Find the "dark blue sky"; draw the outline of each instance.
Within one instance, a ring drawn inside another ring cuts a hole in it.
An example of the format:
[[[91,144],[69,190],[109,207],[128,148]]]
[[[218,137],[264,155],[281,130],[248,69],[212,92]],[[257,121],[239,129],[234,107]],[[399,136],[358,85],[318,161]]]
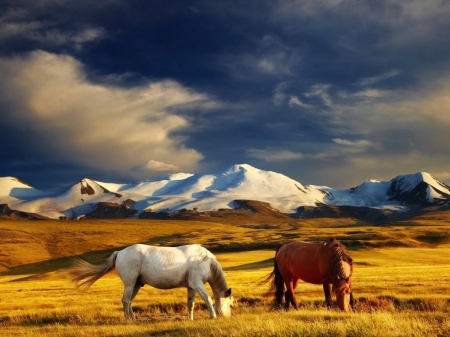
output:
[[[0,155],[0,176],[15,176],[40,189],[65,187],[85,177],[108,182],[130,182],[148,179],[172,172],[207,173],[238,163],[247,163],[261,169],[276,171],[306,184],[326,185],[336,188],[350,188],[368,179],[389,180],[397,175],[425,171],[445,182],[450,183],[450,138],[448,134],[450,121],[450,1],[349,1],[341,0],[265,1],[79,0],[5,0],[0,3]]]

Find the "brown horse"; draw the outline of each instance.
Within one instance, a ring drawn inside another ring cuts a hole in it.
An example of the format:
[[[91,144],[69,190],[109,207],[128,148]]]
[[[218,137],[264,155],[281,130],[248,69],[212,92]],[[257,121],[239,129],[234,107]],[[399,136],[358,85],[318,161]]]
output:
[[[336,294],[336,297],[339,308],[344,311],[348,311],[350,305],[353,310],[354,301],[351,286],[351,279],[353,271],[353,260],[349,255],[345,246],[334,238],[330,238],[324,243],[293,242],[281,246],[277,249],[274,261],[274,270],[266,277],[265,282],[271,281],[271,286],[268,292],[275,290],[275,307],[280,308],[282,304],[283,293],[285,296],[285,308],[287,311],[291,303],[295,309],[299,309],[294,291],[297,286],[299,279],[312,284],[322,284],[324,290],[327,307],[331,309],[332,297],[332,292]],[[287,289],[285,293],[285,284]]]

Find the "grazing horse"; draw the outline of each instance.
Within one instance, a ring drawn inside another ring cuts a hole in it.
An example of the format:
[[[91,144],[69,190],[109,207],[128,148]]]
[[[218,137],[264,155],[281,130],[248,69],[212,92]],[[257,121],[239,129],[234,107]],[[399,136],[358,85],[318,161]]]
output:
[[[124,285],[124,291],[122,301],[126,319],[135,319],[131,305],[133,300],[140,288],[146,284],[159,289],[171,289],[181,287],[187,287],[187,295],[188,319],[193,320],[194,299],[197,292],[205,302],[211,318],[216,318],[218,314],[225,316],[230,316],[233,299],[231,295],[231,288],[228,288],[223,270],[213,254],[198,244],[175,247],[163,247],[135,244],[112,254],[105,263],[96,266],[77,259],[75,267],[69,271],[71,277],[77,288],[88,289],[91,285],[108,272],[115,268]],[[215,300],[214,304],[204,285],[208,282],[213,292]]]
[[[274,261],[274,269],[272,273],[268,275],[264,282],[272,281],[268,293],[275,290],[275,307],[280,308],[282,304],[283,293],[285,296],[285,308],[287,311],[291,303],[295,309],[299,309],[294,291],[297,286],[299,279],[312,284],[322,284],[324,289],[325,299],[328,308],[331,308],[332,298],[332,292],[336,294],[336,297],[339,308],[344,311],[348,311],[350,305],[353,310],[354,301],[351,286],[351,279],[353,271],[353,260],[349,255],[345,246],[334,238],[330,238],[324,243],[293,242],[281,246],[277,249]],[[285,293],[285,285],[287,289]]]

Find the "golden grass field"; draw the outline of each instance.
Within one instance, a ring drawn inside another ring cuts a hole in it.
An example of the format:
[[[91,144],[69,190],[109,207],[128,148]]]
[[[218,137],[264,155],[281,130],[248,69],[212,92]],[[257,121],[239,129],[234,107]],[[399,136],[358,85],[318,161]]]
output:
[[[375,226],[352,219],[330,219],[286,220],[262,218],[258,221],[245,219],[197,221],[120,220],[74,221],[0,221],[0,336],[276,336],[450,336],[450,217],[446,212]],[[137,320],[133,322],[125,321],[121,304],[122,284],[118,276],[112,273],[99,280],[85,293],[76,290],[64,272],[75,255],[97,264],[115,251],[134,243],[142,243],[171,246],[197,242],[214,252],[226,273],[228,285],[232,287],[236,302],[231,319],[210,319],[201,299],[197,296],[193,322],[187,320],[186,289],[159,290],[146,286],[138,293],[133,305]],[[281,243],[296,240],[319,241],[333,235],[347,245],[355,262],[353,288],[357,302],[355,312],[347,313],[325,309],[322,286],[300,283],[296,292],[300,305],[299,311],[271,311],[272,298],[264,296],[268,286],[260,283],[261,278],[271,272],[275,247]]]

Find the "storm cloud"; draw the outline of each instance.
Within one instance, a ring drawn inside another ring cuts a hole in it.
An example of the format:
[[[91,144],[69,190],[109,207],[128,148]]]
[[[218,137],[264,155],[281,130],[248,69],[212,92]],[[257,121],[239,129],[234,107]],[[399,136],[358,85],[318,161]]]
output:
[[[327,185],[336,188],[348,188],[368,179],[387,180],[397,175],[425,171],[450,183],[448,130],[450,126],[450,37],[450,2],[397,1],[359,2],[346,0],[226,1],[170,1],[162,3],[143,1],[54,1],[6,1],[0,3],[0,100],[2,155],[0,175],[16,175],[32,184],[44,187],[86,175],[99,180],[136,181],[175,171],[197,173],[216,170],[238,163],[247,163],[262,169],[276,171],[306,184]]]

